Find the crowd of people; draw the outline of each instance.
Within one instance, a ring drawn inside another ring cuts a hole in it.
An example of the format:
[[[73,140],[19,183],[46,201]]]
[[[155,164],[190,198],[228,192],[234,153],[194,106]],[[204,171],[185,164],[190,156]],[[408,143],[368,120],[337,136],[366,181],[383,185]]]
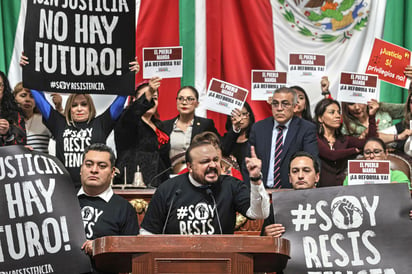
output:
[[[234,230],[236,211],[252,219],[266,219],[262,235],[280,236],[284,230],[283,225],[274,223],[266,188],[283,188],[304,189],[318,187],[347,185],[347,161],[362,155],[366,160],[386,160],[389,149],[400,151],[406,157],[412,156],[411,101],[412,92],[408,97],[406,104],[386,104],[371,100],[368,104],[338,103],[325,89],[327,79],[322,79],[322,93],[325,97],[316,104],[313,119],[307,92],[299,86],[286,87],[276,90],[268,101],[272,110],[272,116],[257,122],[251,107],[246,101],[242,108],[234,110],[227,118],[225,135],[220,136],[213,120],[196,116],[195,111],[199,104],[199,92],[192,86],[184,86],[177,91],[176,98],[177,117],[165,121],[161,120],[157,111],[161,81],[158,77],[140,83],[124,108],[127,96],[118,96],[102,114],[98,115],[90,94],[70,94],[63,110],[60,94],[52,94],[53,107],[46,98],[44,92],[24,88],[24,83],[20,83],[12,90],[5,74],[0,71],[0,145],[27,145],[36,150],[47,153],[50,139],[54,138],[56,142],[56,156],[66,167],[78,192],[81,207],[92,206],[98,208],[106,208],[102,221],[90,239],[105,235],[134,235],[139,233],[139,227],[128,206],[111,191],[110,184],[115,183],[132,183],[134,174],[138,169],[142,170],[144,182],[157,189],[142,224],[140,234],[231,234]],[[178,221],[176,214],[178,208],[194,207],[203,215]],[[390,171],[391,182],[408,183],[410,179],[400,171]],[[104,144],[109,134],[114,129],[117,161],[112,150]],[[131,61],[130,70],[137,73],[140,69],[137,61]],[[408,66],[404,72],[407,77],[412,79],[412,67]],[[90,242],[86,242],[83,247],[87,253],[91,252]],[[22,66],[28,63],[28,58],[23,56],[21,60]],[[393,126],[393,121],[400,118],[401,122]]]

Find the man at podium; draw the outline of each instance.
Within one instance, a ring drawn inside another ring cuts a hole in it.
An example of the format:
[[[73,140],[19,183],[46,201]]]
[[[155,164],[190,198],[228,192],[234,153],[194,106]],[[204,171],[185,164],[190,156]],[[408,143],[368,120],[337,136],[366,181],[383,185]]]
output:
[[[162,234],[201,235],[224,234],[233,234],[237,212],[251,219],[266,219],[269,214],[269,197],[265,190],[261,178],[261,162],[256,156],[254,147],[251,148],[251,157],[246,159],[246,166],[248,170],[251,182],[250,190],[245,183],[230,176],[221,175],[221,169],[219,153],[213,145],[208,142],[191,143],[186,153],[186,161],[189,172],[170,179],[160,185],[151,200],[147,212],[141,225],[140,235]]]

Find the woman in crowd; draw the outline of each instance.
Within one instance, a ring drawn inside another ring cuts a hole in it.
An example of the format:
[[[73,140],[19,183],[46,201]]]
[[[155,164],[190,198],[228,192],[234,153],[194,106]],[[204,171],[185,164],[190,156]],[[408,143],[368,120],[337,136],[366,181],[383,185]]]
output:
[[[169,150],[170,150],[169,136],[162,130],[162,126],[157,114],[158,100],[158,89],[161,79],[157,77],[142,83],[136,89],[136,99],[125,110],[115,127],[115,140],[117,152],[117,161],[116,166],[120,172],[120,176],[116,177],[116,183],[123,183],[125,170],[126,172],[126,179],[128,183],[133,182],[134,174],[139,166],[143,176],[143,180],[147,185],[156,187],[169,178],[170,168]]]
[[[322,162],[321,166],[320,179],[318,185],[320,187],[342,185],[345,176],[345,172],[347,165],[347,160],[355,157],[361,150],[366,140],[350,136],[344,136],[341,131],[342,126],[341,117],[341,109],[339,103],[332,99],[323,99],[316,105],[315,112],[315,121],[317,125],[318,133],[317,140],[318,138],[319,156]],[[369,126],[368,137],[376,136],[376,131],[375,114],[379,106],[376,102],[369,102]]]
[[[343,134],[363,138],[367,135],[367,131],[369,123],[369,117],[367,108],[367,104],[351,103],[342,103],[342,108],[343,126],[342,130]],[[403,112],[404,104],[397,104],[379,102],[379,109],[376,113],[375,118],[376,123],[378,127],[378,131],[381,131],[391,126],[394,119],[401,119],[403,116]],[[376,104],[377,104],[377,100],[373,100]]]
[[[25,125],[26,129],[27,141],[27,145],[31,146],[35,150],[46,153],[49,153],[49,142],[52,137],[51,133],[43,123],[42,121],[42,117],[35,105],[34,99],[29,89],[24,88],[22,82],[20,82],[14,87],[13,94],[16,102],[24,114]],[[56,102],[61,101],[61,96],[57,94],[53,95],[58,97]],[[58,105],[55,107],[58,108]]]
[[[363,155],[366,160],[387,160],[388,152],[385,143],[380,139],[376,137],[372,137],[367,140],[363,148]],[[408,183],[408,187],[410,188],[410,182],[408,178],[402,171],[390,169],[390,182],[395,183]],[[348,178],[347,176],[343,184],[344,185],[348,185]]]
[[[294,111],[295,116],[312,122],[313,120],[312,119],[310,107],[310,102],[308,96],[306,92],[302,87],[298,86],[294,86],[290,87],[292,89],[296,92],[297,96],[297,103],[295,108]]]
[[[5,74],[0,70],[0,146],[17,145],[26,145],[26,133],[24,120],[24,116],[14,100],[9,82]]]
[[[249,104],[245,102],[243,107],[238,115],[241,119],[236,119],[236,115],[228,116],[227,117],[226,125],[225,125],[227,132],[223,137],[222,143],[223,155],[228,156],[233,155],[235,158],[239,168],[242,167],[245,157],[248,156],[250,149],[248,140],[250,131],[252,126],[255,122],[255,118],[252,110]],[[236,134],[233,128],[241,130]]]
[[[213,120],[196,116],[195,111],[199,104],[199,92],[192,86],[185,86],[180,88],[177,94],[177,108],[179,115],[174,118],[163,122],[163,127],[168,135],[170,136],[170,151],[169,155],[174,174],[178,173],[186,167],[185,160],[185,153],[195,135],[204,131],[211,131],[218,134],[214,124]]]
[[[100,115],[96,117],[96,109],[94,105],[92,97],[88,94],[70,94],[66,102],[63,114],[53,108],[46,99],[43,93],[35,90],[31,90],[34,99],[37,107],[43,116],[43,122],[50,131],[56,140],[55,151],[56,149],[56,156],[64,165],[69,172],[76,189],[79,189],[81,185],[80,180],[80,167],[82,163],[82,156],[86,147],[94,143],[105,143],[108,136],[122,112],[124,104],[126,100],[127,96],[117,96],[111,105]],[[137,73],[140,68],[136,60],[130,63],[130,70]],[[20,65],[24,66],[28,64],[28,58],[25,56],[21,56]]]

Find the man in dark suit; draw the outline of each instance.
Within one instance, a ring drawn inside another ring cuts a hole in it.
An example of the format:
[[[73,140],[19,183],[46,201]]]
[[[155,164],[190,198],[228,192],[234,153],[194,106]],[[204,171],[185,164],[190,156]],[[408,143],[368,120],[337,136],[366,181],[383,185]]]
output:
[[[294,108],[297,102],[297,96],[294,90],[284,87],[275,91],[272,98],[272,110],[273,116],[258,122],[253,125],[250,133],[249,141],[251,146],[255,146],[255,150],[258,158],[262,160],[262,175],[266,188],[291,188],[292,186],[289,181],[288,172],[288,166],[291,156],[298,151],[305,151],[318,158],[318,148],[316,136],[316,127],[313,123],[294,116]]]

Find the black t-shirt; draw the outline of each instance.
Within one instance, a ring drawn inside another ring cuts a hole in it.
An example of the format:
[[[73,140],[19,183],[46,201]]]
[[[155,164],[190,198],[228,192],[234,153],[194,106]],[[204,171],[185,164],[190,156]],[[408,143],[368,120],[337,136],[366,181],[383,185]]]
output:
[[[85,122],[76,123],[75,126],[67,124],[65,117],[55,110],[52,109],[48,120],[43,119],[45,124],[56,139],[56,156],[64,165],[70,174],[76,188],[80,188],[80,167],[82,163],[82,156],[86,147],[94,143],[106,143],[107,138],[115,124],[111,117],[109,108],[101,115],[91,120],[89,123]]]
[[[216,214],[218,212],[223,234],[233,234],[236,220],[236,211],[245,216],[250,206],[250,191],[243,182],[230,176],[220,176],[219,181],[210,187],[217,204],[217,211],[215,210],[212,197],[208,193],[207,188],[197,187],[191,184],[187,173],[173,178],[160,185],[152,198],[142,223],[142,227],[149,232],[156,234],[162,234],[163,228],[173,198],[174,199],[165,231],[165,234],[202,235],[220,234],[221,233]]]

